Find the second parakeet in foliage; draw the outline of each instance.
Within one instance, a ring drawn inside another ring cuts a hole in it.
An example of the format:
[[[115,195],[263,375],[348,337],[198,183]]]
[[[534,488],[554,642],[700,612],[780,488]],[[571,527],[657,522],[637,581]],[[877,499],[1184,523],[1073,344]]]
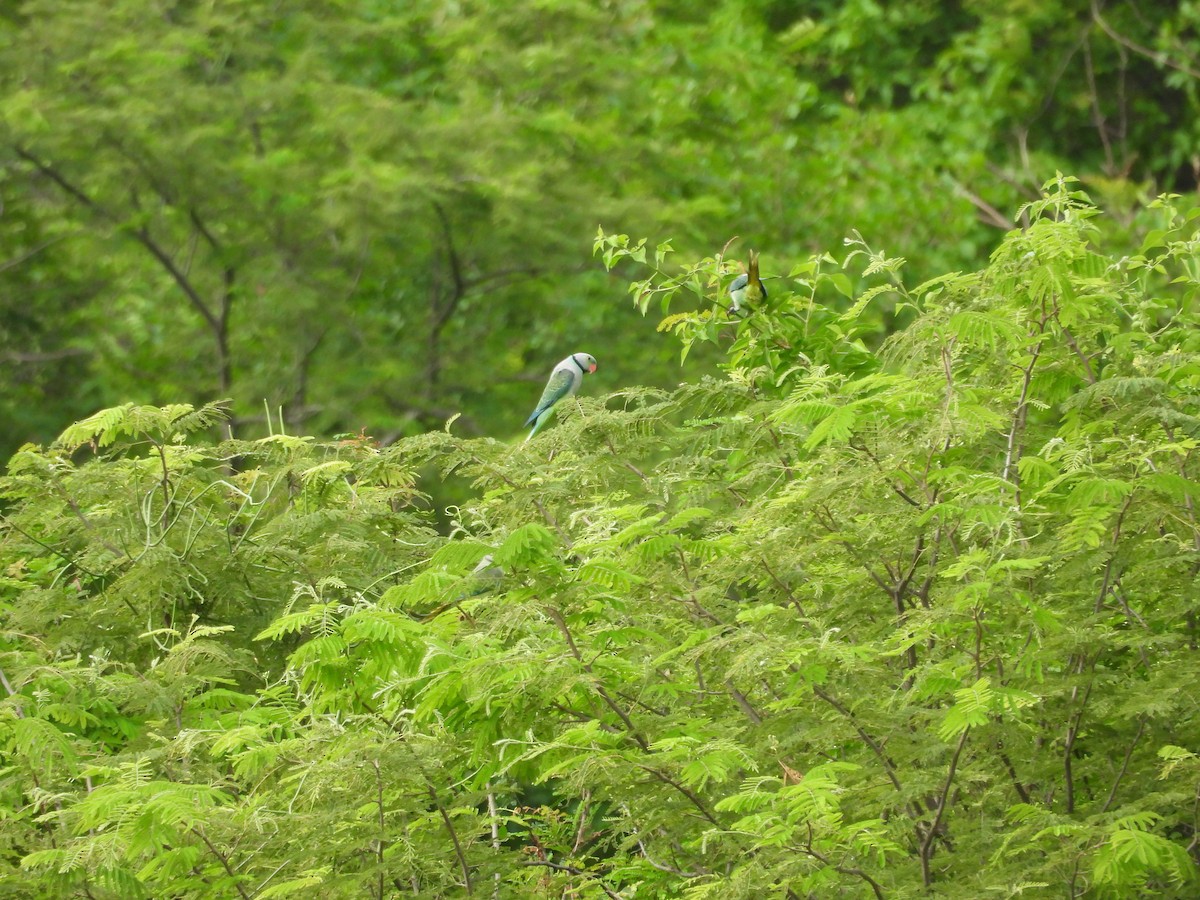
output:
[[[524,423],[526,427],[533,423],[533,427],[526,440],[532,438],[540,428],[553,406],[564,397],[572,395],[577,391],[585,374],[595,373],[597,366],[596,359],[589,354],[580,352],[569,356],[556,365],[552,372],[537,406]]]
[[[750,250],[747,272],[740,275],[732,282],[729,288],[729,293],[731,304],[728,310],[729,315],[742,316],[749,314],[754,304],[766,299],[767,291],[759,275],[758,254]]]

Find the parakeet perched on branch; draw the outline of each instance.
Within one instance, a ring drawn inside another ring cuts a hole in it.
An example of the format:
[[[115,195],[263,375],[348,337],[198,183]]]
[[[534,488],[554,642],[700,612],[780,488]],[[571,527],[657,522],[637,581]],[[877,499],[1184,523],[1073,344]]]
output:
[[[569,356],[556,365],[551,374],[541,397],[536,407],[525,422],[525,426],[534,425],[526,441],[534,436],[544,422],[552,407],[562,398],[575,394],[579,387],[585,374],[595,373],[597,366],[596,359],[589,354],[580,352]]]
[[[737,316],[747,315],[755,303],[767,299],[767,291],[759,275],[758,260],[758,254],[754,251],[750,251],[747,272],[740,275],[731,283],[729,290],[731,304],[727,313]]]

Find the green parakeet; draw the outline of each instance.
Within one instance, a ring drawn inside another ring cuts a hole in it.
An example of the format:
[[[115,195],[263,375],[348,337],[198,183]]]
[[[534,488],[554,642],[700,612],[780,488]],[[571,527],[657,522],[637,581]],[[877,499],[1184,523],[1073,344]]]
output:
[[[552,407],[563,398],[574,394],[578,389],[585,374],[595,373],[597,366],[596,359],[589,354],[580,352],[572,354],[556,365],[551,374],[537,406],[524,423],[526,427],[533,423],[533,427],[526,440],[532,438],[542,425]]]
[[[752,309],[743,305],[747,304],[752,305],[767,298],[767,291],[759,275],[758,256],[756,252],[750,251],[747,272],[740,275],[730,284],[729,291],[731,305],[728,310],[729,315],[742,316],[747,315]]]

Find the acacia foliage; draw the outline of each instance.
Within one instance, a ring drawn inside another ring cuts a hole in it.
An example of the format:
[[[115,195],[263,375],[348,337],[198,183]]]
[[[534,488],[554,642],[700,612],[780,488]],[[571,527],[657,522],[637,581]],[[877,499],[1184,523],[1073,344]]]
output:
[[[70,428],[51,447],[23,447],[4,476],[0,740],[4,749],[1,895],[32,897],[530,896],[637,897],[1194,896],[1200,735],[1191,689],[1200,668],[1195,581],[1200,561],[1197,519],[1197,213],[1159,201],[1160,226],[1136,253],[1103,254],[1092,242],[1097,211],[1069,179],[1057,178],[981,269],[907,286],[903,263],[852,241],[843,260],[817,254],[771,286],[769,303],[736,321],[721,311],[729,265],[718,258],[672,268],[669,255],[614,234],[596,242],[609,264],[629,255],[649,265],[632,298],[680,309],[661,324],[688,343],[711,340],[727,352],[725,373],[665,392],[638,388],[564,404],[554,425],[523,445],[431,432],[381,449],[366,439],[329,444],[280,433],[258,441],[208,441],[219,407],[114,407]],[[471,480],[475,491],[440,534],[412,473],[428,463]],[[873,351],[857,335],[865,308],[888,295],[913,309],[913,323]]]

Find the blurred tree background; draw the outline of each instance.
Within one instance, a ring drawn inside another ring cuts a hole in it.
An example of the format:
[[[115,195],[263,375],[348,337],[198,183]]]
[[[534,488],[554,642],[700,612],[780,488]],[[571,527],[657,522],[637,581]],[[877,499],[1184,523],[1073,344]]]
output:
[[[1017,209],[1057,168],[1077,175],[1110,216],[1104,228],[1124,238],[1139,227],[1140,205],[1159,192],[1196,190],[1200,3],[1136,3],[733,0],[709,4],[668,0],[253,2],[31,0],[0,12],[0,199],[0,452],[54,436],[69,422],[105,405],[233,398],[235,434],[265,434],[265,408],[280,411],[289,431],[327,435],[364,430],[385,442],[436,426],[458,412],[464,434],[514,435],[553,361],[582,348],[600,357],[596,390],[680,381],[675,352],[663,342],[649,341],[626,295],[626,272],[606,273],[590,253],[595,229],[667,239],[690,257],[717,254],[731,238],[730,259],[761,248],[765,273],[783,273],[813,250],[837,246],[852,228],[921,275],[982,265]],[[891,329],[887,306],[877,313],[880,332]]]

